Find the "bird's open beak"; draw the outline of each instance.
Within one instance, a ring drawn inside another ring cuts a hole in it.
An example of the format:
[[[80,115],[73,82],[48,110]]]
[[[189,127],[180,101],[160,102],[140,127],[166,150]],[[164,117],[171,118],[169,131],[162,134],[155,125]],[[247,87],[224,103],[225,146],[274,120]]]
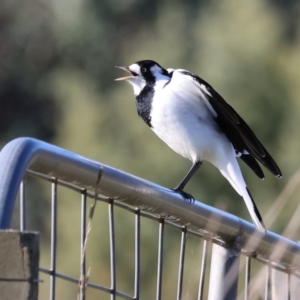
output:
[[[119,81],[128,80],[134,78],[132,75],[132,73],[129,68],[130,67],[122,66],[115,66],[115,67],[126,71],[127,72],[131,73],[131,76],[127,76],[115,79],[115,81]]]

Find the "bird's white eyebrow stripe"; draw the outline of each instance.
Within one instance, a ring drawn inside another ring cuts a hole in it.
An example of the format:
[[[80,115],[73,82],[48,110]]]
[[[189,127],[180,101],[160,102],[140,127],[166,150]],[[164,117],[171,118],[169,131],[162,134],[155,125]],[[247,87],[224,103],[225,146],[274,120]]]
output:
[[[129,66],[129,68],[130,70],[137,74],[140,74],[140,70],[139,66],[135,63]]]

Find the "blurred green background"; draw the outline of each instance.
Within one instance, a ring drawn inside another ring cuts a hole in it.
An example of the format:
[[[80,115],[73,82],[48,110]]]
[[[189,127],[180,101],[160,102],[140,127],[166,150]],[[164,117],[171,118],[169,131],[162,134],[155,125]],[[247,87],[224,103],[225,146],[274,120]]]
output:
[[[299,118],[300,114],[300,2],[287,0],[251,1],[165,1],[147,0],[142,1],[90,0],[34,0],[22,2],[13,0],[2,0],[0,6],[0,139],[1,147],[14,138],[22,136],[30,136],[49,142],[168,187],[174,187],[190,167],[190,163],[177,155],[155,136],[137,115],[132,90],[128,84],[113,81],[124,74],[114,65],[129,65],[138,60],[151,58],[165,67],[182,68],[192,71],[207,81],[240,113],[272,155],[282,170],[283,177],[280,181],[265,170],[266,180],[260,181],[252,171],[241,164],[245,179],[262,215],[266,215],[277,197],[300,166]],[[250,220],[247,210],[242,200],[217,170],[206,162],[185,189],[205,203],[224,209],[241,217]],[[79,249],[72,251],[79,240],[79,226],[74,229],[73,222],[79,220],[79,197],[62,190],[60,195],[67,195],[60,204],[59,223],[65,230],[59,233],[63,247],[69,255],[58,258],[61,268],[72,266],[76,277]],[[109,264],[107,251],[99,247],[99,235],[107,242],[107,207],[99,205],[96,209],[95,224],[99,218],[103,225],[94,225],[92,235],[97,242],[91,240],[91,274],[95,275],[94,281],[104,278],[103,271]],[[49,201],[47,188],[41,182],[30,194],[34,200],[29,213],[30,228],[41,228],[43,245],[47,250],[49,231]],[[274,223],[266,221],[267,227],[282,233],[299,203],[298,188],[291,194],[284,208],[279,211]],[[156,223],[154,227],[144,225],[144,237],[146,245],[143,254],[149,267],[156,261],[157,227]],[[125,230],[132,222],[132,216],[116,211],[123,225],[118,229],[125,242],[131,243],[134,236],[128,237]],[[143,266],[148,289],[142,299],[152,299],[155,291],[148,283],[155,283],[155,275]],[[168,257],[172,266],[172,259],[178,260],[178,248],[171,246],[176,234],[170,233],[167,244]],[[60,287],[61,299],[75,299],[78,292],[72,284],[67,288]],[[123,267],[118,283],[130,292],[126,282],[127,274],[132,267]],[[120,264],[128,262],[128,253],[119,249]],[[184,299],[194,299],[191,291]],[[44,299],[44,291],[42,286],[40,299]],[[97,273],[96,264],[102,263]],[[176,280],[166,290],[170,291]],[[193,250],[198,252],[196,243]],[[300,235],[292,238],[299,239]]]

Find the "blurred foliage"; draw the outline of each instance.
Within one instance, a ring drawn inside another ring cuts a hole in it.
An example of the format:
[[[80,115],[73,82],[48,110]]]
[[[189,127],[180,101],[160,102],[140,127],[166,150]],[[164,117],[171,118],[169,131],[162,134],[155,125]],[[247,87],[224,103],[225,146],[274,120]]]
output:
[[[20,3],[13,0],[2,0],[0,7],[0,139],[1,146],[18,136],[32,136],[58,145],[160,184],[171,187],[176,185],[190,166],[190,162],[186,161],[173,152],[157,138],[137,116],[131,87],[124,83],[117,83],[112,80],[121,74],[113,65],[128,65],[140,59],[153,59],[165,67],[184,68],[192,71],[211,83],[250,125],[280,166],[284,177],[280,181],[266,172],[266,181],[259,181],[251,171],[241,164],[245,178],[262,214],[265,215],[279,193],[299,167],[300,63],[300,6],[298,2],[277,0],[240,2],[236,0],[224,1],[136,1],[56,0],[52,1],[32,0]],[[243,202],[222,176],[210,165],[205,163],[186,188],[199,200],[249,219],[248,213]],[[77,277],[79,261],[79,224],[76,230],[73,225],[79,220],[80,210],[79,197],[62,190],[59,211],[59,225],[65,229],[59,232],[60,247],[69,255],[58,258],[60,270],[71,269]],[[96,282],[102,279],[109,284],[109,270],[108,249],[100,246],[108,243],[107,206],[98,204],[89,245],[89,260],[91,264],[91,279]],[[142,275],[143,299],[154,299],[156,271],[150,268],[156,264],[158,227],[145,221],[142,231]],[[128,237],[128,227],[133,231],[132,216],[117,210],[116,219],[122,220],[122,226],[117,228],[117,236],[121,241],[117,249],[117,261],[122,266],[118,273],[118,285],[130,292],[133,282],[127,279],[132,274],[133,260],[132,249],[125,253],[125,243],[129,248],[134,236]],[[47,238],[49,234],[49,217],[45,211],[49,206],[48,193],[43,184],[39,184],[35,193],[30,193],[34,201],[40,201],[38,206],[31,205],[29,211],[32,229],[41,228],[44,252],[47,253]],[[178,234],[170,233],[166,242],[166,274],[178,263]],[[271,229],[281,233],[299,202],[297,189]],[[74,299],[78,293],[74,285],[65,288],[59,284],[60,299]],[[172,272],[165,280],[164,299],[168,298],[168,289],[173,298],[176,274]],[[195,299],[196,291],[187,290],[185,299]],[[189,269],[188,279],[197,282],[197,276]],[[198,242],[193,241],[190,252],[199,250]],[[91,298],[99,296],[95,290],[88,293]],[[42,285],[40,299],[44,299],[45,290]],[[48,262],[46,254],[42,258],[41,264]]]

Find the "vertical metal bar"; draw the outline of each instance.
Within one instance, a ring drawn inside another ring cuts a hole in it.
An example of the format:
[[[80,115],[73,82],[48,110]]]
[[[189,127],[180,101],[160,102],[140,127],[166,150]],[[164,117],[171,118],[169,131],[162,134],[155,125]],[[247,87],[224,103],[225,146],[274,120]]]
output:
[[[208,253],[207,249],[208,247],[208,240],[204,240],[203,243],[202,257],[200,271],[199,285],[198,294],[198,300],[203,300],[204,294],[203,296],[205,277],[206,269],[206,265]]]
[[[218,244],[213,243],[212,250],[211,267],[209,289],[208,300],[232,300],[237,299],[237,291],[239,268],[239,259],[240,257],[239,252],[231,249],[227,249],[218,245]]]
[[[57,231],[57,181],[55,178],[51,186],[51,232],[50,259],[50,269],[51,273],[50,278],[50,300],[54,300],[55,298],[56,276],[55,277],[56,269],[56,253]]]
[[[113,201],[111,198],[108,205],[109,219],[109,226],[110,246],[110,255],[111,275],[111,295],[110,300],[115,300],[116,298],[116,266],[115,247],[115,239],[114,220],[114,210]]]
[[[291,299],[291,274],[289,273],[285,274],[287,275],[287,284],[286,282],[287,290],[286,299],[289,300]]]
[[[270,272],[271,274],[270,266],[268,265],[266,265],[266,274],[265,291],[265,300],[270,300],[271,298],[271,279]]]
[[[81,255],[80,270],[80,291],[79,298],[81,300],[85,300],[86,279],[86,253],[85,251],[86,233],[86,191],[85,189],[81,194],[81,240],[80,251]]]
[[[26,228],[26,192],[26,186],[25,177],[23,177],[23,178],[20,185],[20,231],[24,231]]]
[[[244,298],[245,300],[249,300],[250,291],[249,287],[250,283],[251,269],[251,258],[248,256],[246,256],[246,260],[245,273],[245,291]]]
[[[156,300],[161,300],[162,281],[162,277],[163,259],[163,246],[164,228],[164,219],[162,218],[160,219],[159,228],[159,232],[158,251],[158,259],[157,278],[157,285],[156,296]]]
[[[140,209],[136,209],[135,212],[135,264],[134,283],[134,299],[139,299],[140,281]]]
[[[178,278],[177,293],[177,300],[180,300],[182,296],[182,288],[183,280],[184,268],[185,250],[186,242],[187,228],[185,227],[182,228],[181,239],[180,249],[179,266]]]

